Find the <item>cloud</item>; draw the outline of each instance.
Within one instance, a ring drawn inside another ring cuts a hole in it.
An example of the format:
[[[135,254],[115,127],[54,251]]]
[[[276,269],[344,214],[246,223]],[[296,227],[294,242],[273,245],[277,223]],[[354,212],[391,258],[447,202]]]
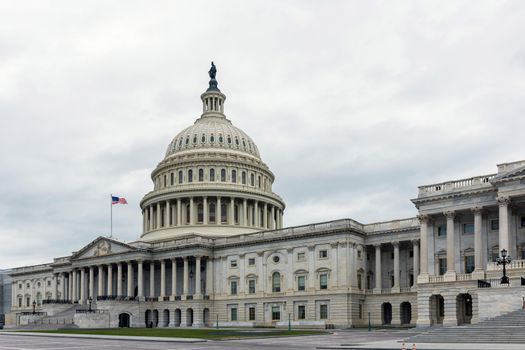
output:
[[[226,114],[255,140],[266,163],[276,175],[274,189],[286,202],[285,224],[292,225],[349,217],[364,223],[413,216],[417,212],[409,200],[417,195],[418,185],[495,172],[495,164],[524,158],[522,140],[515,132],[524,128],[525,75],[523,34],[525,9],[519,1],[495,2],[442,1],[438,2],[337,1],[326,3],[297,1],[147,2],[101,2],[35,1],[22,4],[0,3],[0,124],[0,234],[4,243],[0,248],[0,268],[47,262],[54,257],[66,255],[109,231],[109,193],[125,196],[131,204],[114,208],[114,230],[119,239],[134,240],[139,236],[142,223],[138,202],[152,187],[150,175],[173,137],[200,116],[200,94],[206,89],[209,60],[217,62],[219,86],[227,96]]]

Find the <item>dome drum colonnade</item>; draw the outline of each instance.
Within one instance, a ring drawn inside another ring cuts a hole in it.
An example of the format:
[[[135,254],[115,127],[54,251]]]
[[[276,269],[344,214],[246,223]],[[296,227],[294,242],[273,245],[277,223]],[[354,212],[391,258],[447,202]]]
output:
[[[230,122],[224,115],[224,103],[226,96],[218,89],[212,64],[209,87],[201,96],[203,112],[193,125],[185,129],[174,138],[167,149],[165,157],[151,174],[155,189],[146,195],[141,202],[143,218],[143,239],[164,239],[192,232],[218,236],[244,233],[283,228],[284,203],[278,195],[272,192],[273,174],[268,167],[261,159],[257,146],[249,136]]]

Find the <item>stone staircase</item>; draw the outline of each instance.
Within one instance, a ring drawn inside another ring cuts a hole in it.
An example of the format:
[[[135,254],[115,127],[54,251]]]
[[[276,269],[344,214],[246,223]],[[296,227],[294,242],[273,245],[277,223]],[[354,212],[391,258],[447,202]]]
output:
[[[506,343],[525,344],[525,310],[521,309],[477,324],[454,327],[432,327],[412,337],[405,339],[405,343]]]
[[[86,307],[82,305],[75,304],[71,306],[71,307],[52,316],[43,316],[30,324],[24,326],[20,326],[19,329],[29,330],[38,329],[46,329],[69,328],[78,328],[74,323],[74,316],[77,310],[86,309]]]

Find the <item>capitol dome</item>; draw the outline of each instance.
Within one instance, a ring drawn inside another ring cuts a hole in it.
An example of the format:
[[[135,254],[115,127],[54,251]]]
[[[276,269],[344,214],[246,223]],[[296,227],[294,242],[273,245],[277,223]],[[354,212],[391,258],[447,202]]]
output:
[[[152,172],[153,190],[145,195],[141,202],[141,208],[143,212],[143,230],[142,239],[148,241],[162,240],[189,234],[197,234],[211,236],[226,236],[282,228],[283,222],[284,201],[272,189],[274,175],[262,160],[256,144],[245,132],[234,126],[224,113],[224,104],[226,97],[219,89],[215,77],[217,68],[213,64],[209,72],[210,77],[209,88],[201,95],[202,105],[202,114],[194,123],[177,134],[169,144],[163,159]]]

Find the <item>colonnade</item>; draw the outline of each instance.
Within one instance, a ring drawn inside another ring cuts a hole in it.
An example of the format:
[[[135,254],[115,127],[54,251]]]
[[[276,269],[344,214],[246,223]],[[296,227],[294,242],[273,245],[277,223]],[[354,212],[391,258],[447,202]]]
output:
[[[143,208],[143,232],[148,232],[158,229],[176,226],[194,225],[198,224],[207,225],[211,224],[218,225],[236,225],[266,229],[278,229],[283,227],[283,210],[277,206],[270,203],[243,198],[212,196],[214,197],[202,196],[199,197],[191,197],[160,201],[147,206]]]
[[[133,299],[170,300],[199,299],[205,297],[213,290],[212,259],[208,257],[193,256],[188,257],[153,260],[144,260],[140,259],[122,262],[96,265],[75,268],[68,273],[64,273],[67,278],[67,299],[73,302],[85,303],[88,299]],[[156,275],[160,277],[160,285],[155,281]],[[147,271],[149,276],[149,282],[145,277]],[[66,282],[61,285],[65,289]],[[146,286],[149,286],[148,290],[146,295]],[[182,271],[181,277],[177,276]]]
[[[394,258],[393,267],[393,272],[394,282],[391,291],[394,292],[400,292],[401,288],[400,281],[400,241],[394,241],[390,243],[393,247]],[[381,252],[382,244],[374,244],[375,252],[375,284],[374,293],[381,293],[382,287],[382,263]],[[412,287],[416,282],[416,277],[419,273],[419,268],[420,262],[419,255],[419,240],[412,240],[411,242],[413,249],[413,272],[414,280],[411,286],[406,287]]]

